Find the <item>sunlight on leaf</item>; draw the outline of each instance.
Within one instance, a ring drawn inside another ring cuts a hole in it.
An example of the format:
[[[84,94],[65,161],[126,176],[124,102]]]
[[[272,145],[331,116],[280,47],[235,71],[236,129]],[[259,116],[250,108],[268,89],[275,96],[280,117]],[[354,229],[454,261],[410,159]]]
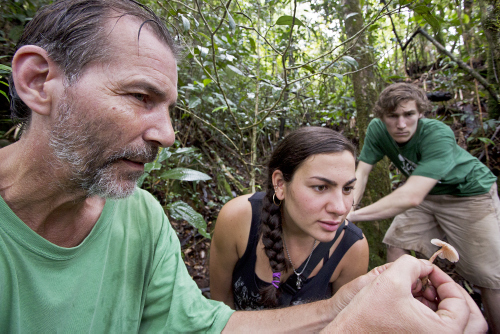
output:
[[[211,238],[209,234],[206,230],[207,225],[202,215],[197,212],[190,206],[186,203],[182,201],[178,201],[169,206],[169,210],[171,217],[177,220],[184,220],[188,222],[192,226],[198,229],[199,233],[206,238],[210,239]]]
[[[242,72],[237,68],[231,65],[228,65],[226,66],[234,72],[240,75],[244,76],[244,73]]]
[[[282,16],[276,21],[276,25],[286,25],[291,26],[293,22],[293,16],[284,15],[286,16]],[[297,18],[295,18],[295,20],[294,25],[299,26],[305,26],[302,21],[301,21]]]
[[[176,168],[169,170],[165,171],[160,177],[166,179],[174,179],[184,181],[202,181],[209,180],[212,178],[206,174],[192,169],[186,168]]]

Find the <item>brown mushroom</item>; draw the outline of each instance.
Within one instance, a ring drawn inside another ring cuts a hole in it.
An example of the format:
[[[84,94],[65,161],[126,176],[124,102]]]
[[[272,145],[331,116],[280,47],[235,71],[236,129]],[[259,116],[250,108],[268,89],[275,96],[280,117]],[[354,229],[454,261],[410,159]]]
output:
[[[455,248],[449,244],[438,239],[431,239],[431,243],[441,248],[433,254],[429,260],[432,264],[438,255],[442,259],[446,259],[451,262],[456,263],[459,259],[459,255]],[[426,275],[422,280],[422,292],[426,289],[428,285],[428,278]]]

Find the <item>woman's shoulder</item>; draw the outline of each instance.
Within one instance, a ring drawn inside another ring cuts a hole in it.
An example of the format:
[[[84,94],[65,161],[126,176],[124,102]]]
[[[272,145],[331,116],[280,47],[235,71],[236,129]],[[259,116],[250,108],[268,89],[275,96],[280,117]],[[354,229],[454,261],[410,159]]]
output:
[[[231,200],[224,205],[221,210],[219,214],[219,218],[228,219],[232,221],[235,219],[240,219],[249,215],[251,218],[252,211],[251,204],[248,199],[254,194],[248,194],[246,195],[239,196]]]
[[[215,239],[229,243],[235,243],[240,258],[245,251],[250,232],[252,216],[252,208],[251,204],[248,200],[253,194],[248,194],[237,197],[231,200],[224,205],[220,212],[216,222],[214,235]]]

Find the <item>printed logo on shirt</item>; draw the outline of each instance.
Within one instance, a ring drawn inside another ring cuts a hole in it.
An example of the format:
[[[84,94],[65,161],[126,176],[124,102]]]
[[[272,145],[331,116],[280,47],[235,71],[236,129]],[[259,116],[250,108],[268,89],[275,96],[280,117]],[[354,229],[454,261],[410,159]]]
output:
[[[411,175],[414,170],[415,170],[417,166],[418,165],[404,157],[400,154],[399,153],[398,157],[401,162],[401,167],[406,174]]]

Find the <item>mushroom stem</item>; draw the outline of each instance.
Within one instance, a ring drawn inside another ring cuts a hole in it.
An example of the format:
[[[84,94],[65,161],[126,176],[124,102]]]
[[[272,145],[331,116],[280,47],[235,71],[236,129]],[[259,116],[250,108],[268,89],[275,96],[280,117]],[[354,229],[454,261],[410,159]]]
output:
[[[432,264],[434,261],[437,257],[437,256],[443,252],[443,248],[441,248],[433,254],[429,260]]]
[[[443,252],[443,247],[442,247],[432,255],[429,260],[431,264],[432,263],[433,263],[437,257],[437,256]],[[422,284],[422,291],[424,291],[428,286],[429,285],[429,281],[428,276],[426,276],[421,279]]]

